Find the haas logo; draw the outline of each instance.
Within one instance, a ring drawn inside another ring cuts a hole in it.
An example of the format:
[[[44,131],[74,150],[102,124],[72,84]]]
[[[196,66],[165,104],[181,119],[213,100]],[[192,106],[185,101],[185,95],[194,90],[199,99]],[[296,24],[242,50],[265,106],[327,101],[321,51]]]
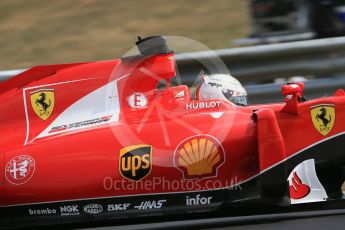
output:
[[[121,175],[126,178],[131,180],[138,181],[149,175],[151,171],[152,167],[152,147],[149,145],[132,145],[134,146],[129,146],[122,149],[120,151],[119,167]]]
[[[37,116],[43,120],[47,120],[50,116],[51,115],[54,108],[55,97],[54,90],[52,89],[39,89],[41,90],[34,91],[30,93],[31,95],[30,97],[32,108]]]
[[[293,199],[301,199],[307,196],[310,192],[310,187],[307,185],[302,183],[301,179],[299,177],[295,171],[293,174],[292,181],[292,185],[290,185],[290,197]]]
[[[332,129],[334,125],[335,121],[335,114],[336,116],[334,105],[319,105],[311,107],[311,116],[314,127],[323,135],[326,136]]]

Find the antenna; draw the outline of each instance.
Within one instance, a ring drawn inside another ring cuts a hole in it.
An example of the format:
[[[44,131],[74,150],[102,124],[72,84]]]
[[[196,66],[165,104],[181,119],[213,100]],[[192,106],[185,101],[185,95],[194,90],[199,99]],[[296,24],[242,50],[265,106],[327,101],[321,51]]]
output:
[[[142,55],[147,56],[151,55],[164,54],[172,53],[172,52],[169,48],[166,42],[166,39],[162,36],[152,36],[144,38],[141,38],[139,35],[136,44],[141,54]]]

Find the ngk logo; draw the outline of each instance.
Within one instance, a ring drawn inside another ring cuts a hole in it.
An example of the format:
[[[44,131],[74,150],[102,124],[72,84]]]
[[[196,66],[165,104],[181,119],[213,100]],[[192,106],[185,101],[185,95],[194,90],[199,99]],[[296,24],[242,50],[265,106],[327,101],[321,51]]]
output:
[[[138,181],[149,175],[152,167],[152,147],[148,145],[135,145],[129,146],[124,148],[120,150],[119,167],[121,175],[126,178],[131,180]]]
[[[66,205],[68,206],[64,206],[60,207],[60,211],[62,216],[77,215],[79,215],[79,212],[78,205]]]

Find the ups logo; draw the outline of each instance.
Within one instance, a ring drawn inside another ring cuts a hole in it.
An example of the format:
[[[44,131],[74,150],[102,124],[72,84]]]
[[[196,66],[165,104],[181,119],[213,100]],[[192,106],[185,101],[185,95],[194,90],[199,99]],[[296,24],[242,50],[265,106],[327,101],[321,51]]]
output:
[[[122,176],[126,178],[131,180],[138,181],[149,175],[152,168],[152,146],[148,145],[135,145],[129,146],[124,148],[120,150],[119,169]]]

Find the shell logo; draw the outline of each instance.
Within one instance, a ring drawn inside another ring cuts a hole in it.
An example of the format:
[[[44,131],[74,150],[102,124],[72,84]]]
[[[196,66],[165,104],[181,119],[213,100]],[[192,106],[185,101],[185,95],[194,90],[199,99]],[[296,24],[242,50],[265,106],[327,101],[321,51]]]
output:
[[[215,138],[211,136],[207,135],[199,135],[188,138],[181,143],[176,149],[174,155],[174,164],[176,168],[182,172],[184,179],[202,179],[212,177],[216,177],[218,170],[225,160],[225,152],[220,142]]]

